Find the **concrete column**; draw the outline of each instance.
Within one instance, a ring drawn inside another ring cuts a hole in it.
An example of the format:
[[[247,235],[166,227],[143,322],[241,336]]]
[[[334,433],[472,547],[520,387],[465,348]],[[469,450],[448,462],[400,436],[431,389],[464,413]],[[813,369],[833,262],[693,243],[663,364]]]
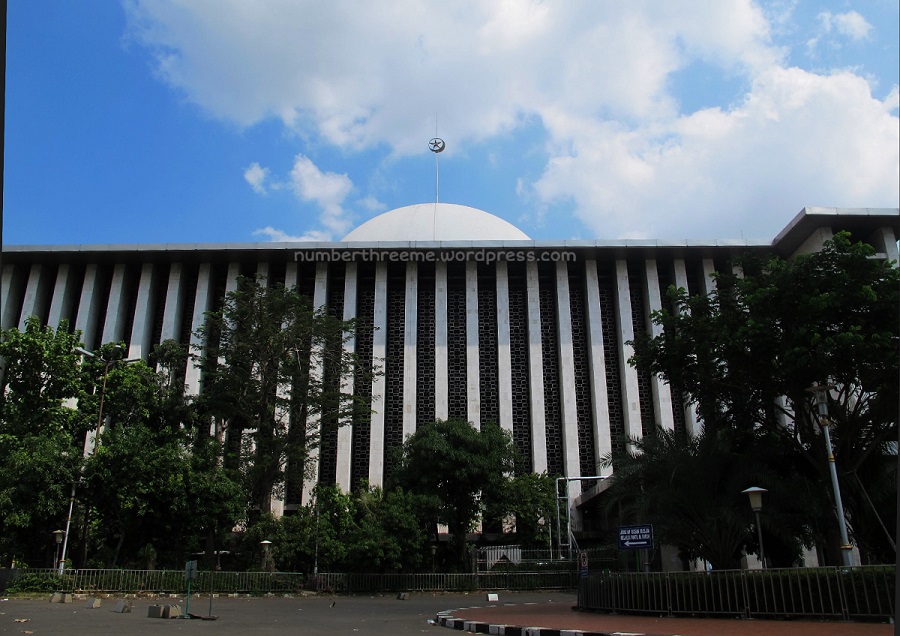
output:
[[[386,379],[384,373],[373,378],[372,391],[372,401],[373,411],[370,422],[369,477],[370,486],[383,486],[384,452]],[[387,351],[387,322],[388,318],[387,275],[387,264],[381,260],[376,263],[375,281],[373,355],[373,360],[385,360]]]
[[[19,330],[24,332],[26,320],[33,315],[40,316],[43,312],[43,306],[42,289],[46,275],[45,269],[40,263],[36,263],[31,266],[23,300],[22,309],[19,320]]]
[[[190,353],[204,356],[207,344],[205,334],[201,337],[198,331],[205,323],[205,313],[213,308],[214,285],[211,263],[206,262],[200,264],[191,320],[191,331],[189,339]],[[187,395],[198,395],[201,390],[201,368],[199,360],[189,359],[185,379]]]
[[[587,332],[592,405],[596,454],[595,461],[612,452],[612,436],[610,424],[608,388],[606,378],[606,363],[603,339],[599,284],[596,261],[590,258],[585,264],[586,280],[586,304],[588,319]],[[607,476],[613,473],[610,467],[600,468],[599,474]]]
[[[712,277],[715,272],[715,268],[713,259],[702,259],[703,282],[704,286],[703,293],[707,296],[711,295],[716,289],[716,283],[714,278]]]
[[[619,348],[620,370],[624,407],[623,412],[626,435],[636,438],[642,437],[642,426],[637,371],[626,362],[634,353],[632,346],[625,343],[633,340],[634,336],[629,280],[626,260],[617,258],[616,265],[617,291],[617,302],[619,310]]]
[[[581,475],[579,456],[578,419],[576,407],[577,399],[575,388],[574,347],[573,341],[570,290],[569,285],[568,265],[564,262],[557,262],[556,267],[557,331],[560,378],[560,390],[564,471],[566,477],[575,477]],[[581,492],[581,482],[568,482],[570,498],[578,496]]]
[[[546,447],[546,418],[545,414],[543,357],[541,335],[541,325],[538,270],[536,262],[527,262],[526,267],[526,286],[527,294],[529,365],[532,431],[532,460],[533,472],[538,473],[546,472],[548,463]]]
[[[435,265],[435,419],[446,420],[449,416],[449,368],[448,345],[448,284],[447,263],[438,261]]]
[[[894,267],[897,267],[900,260],[900,253],[898,253],[898,247],[897,238],[892,227],[886,226],[876,231],[872,239],[872,245],[876,248],[877,252],[885,254],[887,260],[894,263]]]
[[[510,333],[509,302],[508,267],[507,262],[499,261],[496,265],[496,284],[498,337],[497,341],[498,355],[499,424],[505,430],[512,434],[513,430],[512,390],[512,371]]]
[[[153,280],[153,264],[144,262],[142,269],[135,308],[135,313],[128,353],[128,358],[142,358],[146,360],[150,352],[152,333],[152,305],[151,291]]]
[[[684,409],[684,414],[685,428],[688,434],[692,436],[697,434],[698,430],[698,418],[695,404],[685,404]],[[687,276],[685,263],[683,259],[675,259],[674,264],[676,287],[689,290],[689,286]]]
[[[336,482],[343,492],[349,492],[351,483],[352,459],[352,441],[353,429],[352,419],[347,418],[342,421],[337,433],[337,447]],[[347,321],[357,317],[357,299],[358,267],[356,262],[351,262],[346,264],[343,315],[343,320]],[[352,394],[354,381],[353,371],[351,370],[341,376],[341,392],[345,394]],[[355,354],[355,336],[344,342],[343,348],[345,355],[349,356]]]
[[[229,264],[226,280],[226,295],[237,290],[238,285],[237,282],[240,275],[240,264],[236,262],[233,262]]]
[[[61,321],[71,314],[74,302],[74,277],[71,267],[67,262],[59,266],[49,312],[48,319],[48,324],[54,328],[58,328]]]
[[[666,430],[674,430],[674,418],[670,386],[659,375],[651,374],[650,379],[652,396],[656,418],[656,424]],[[655,259],[647,259],[645,263],[646,277],[645,297],[647,306],[650,313],[662,309],[657,263]],[[662,328],[651,322],[650,327],[652,336],[656,337],[662,333]]]
[[[296,261],[291,261],[286,264],[284,285],[287,290],[293,289],[298,283],[298,265]]]
[[[302,502],[305,506],[313,500],[313,491],[319,479],[319,447],[310,450],[308,458],[309,466],[308,479],[304,479]],[[319,262],[316,267],[313,301],[313,305],[316,310],[326,306],[327,302],[328,264],[324,262]],[[311,352],[312,361],[310,367],[310,376],[320,380],[324,371],[321,362],[320,353],[314,346]],[[317,430],[317,435],[322,436],[321,424],[319,415],[312,414],[308,417],[307,426],[307,431]]]
[[[417,307],[418,269],[416,262],[409,262],[406,267],[404,331],[404,361],[403,402],[403,437],[404,441],[416,431],[417,417],[416,407],[417,403]]]
[[[473,261],[466,261],[466,347],[467,381],[467,420],[474,424],[475,428],[480,430],[480,381],[478,317],[478,282],[477,263]]]
[[[269,262],[258,262],[256,274],[262,286],[267,288],[271,286],[269,279]]]
[[[130,309],[127,305],[127,297],[125,290],[126,266],[122,262],[115,266],[112,277],[102,338],[102,343],[119,342],[125,340],[125,329],[127,322],[127,314]]]
[[[180,301],[183,282],[183,267],[181,263],[171,263],[170,268],[164,310],[161,337],[161,342],[171,339],[178,341],[183,312],[183,306]]]
[[[12,292],[15,272],[14,266],[10,265],[3,266],[2,277],[2,289],[0,289],[0,315],[0,328],[4,329],[9,329],[18,322],[18,316],[16,309],[17,300]]]
[[[101,306],[100,294],[95,293],[100,281],[100,273],[97,264],[89,264],[86,268],[78,308],[75,327],[82,332],[82,340],[88,350],[95,346],[96,326]]]

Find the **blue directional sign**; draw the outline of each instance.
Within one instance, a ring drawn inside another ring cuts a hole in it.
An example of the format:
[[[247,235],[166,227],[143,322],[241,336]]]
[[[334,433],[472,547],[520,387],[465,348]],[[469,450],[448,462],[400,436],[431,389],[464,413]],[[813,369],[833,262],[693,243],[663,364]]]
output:
[[[644,524],[646,525],[619,526],[619,549],[653,549],[653,529],[651,524]]]

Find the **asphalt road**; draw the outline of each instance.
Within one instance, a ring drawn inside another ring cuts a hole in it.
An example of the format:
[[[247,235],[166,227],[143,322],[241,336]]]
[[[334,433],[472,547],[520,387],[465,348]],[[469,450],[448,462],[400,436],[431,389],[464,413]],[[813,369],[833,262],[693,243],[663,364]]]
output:
[[[312,596],[292,598],[213,598],[212,613],[218,620],[162,619],[148,617],[149,605],[179,603],[184,610],[184,599],[134,599],[132,613],[115,613],[116,599],[103,599],[100,608],[87,609],[85,600],[77,600],[71,604],[51,603],[46,600],[16,599],[0,600],[0,634],[33,634],[37,636],[96,636],[100,635],[143,636],[195,634],[223,636],[250,634],[301,634],[305,636],[355,635],[362,636],[392,636],[400,634],[428,634],[449,636],[454,631],[430,623],[440,611],[488,605],[485,593],[459,594],[409,593],[407,600],[398,600],[395,595],[353,596]],[[577,602],[574,594],[547,592],[514,593],[500,592],[500,601],[504,603],[562,603],[568,609]],[[209,612],[209,598],[191,598],[190,613],[207,616]]]

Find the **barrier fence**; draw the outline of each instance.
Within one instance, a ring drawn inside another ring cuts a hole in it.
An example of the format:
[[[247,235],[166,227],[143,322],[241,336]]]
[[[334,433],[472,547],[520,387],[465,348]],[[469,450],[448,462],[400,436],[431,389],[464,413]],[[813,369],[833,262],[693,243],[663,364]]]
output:
[[[895,571],[894,566],[859,566],[750,570],[732,570],[701,572],[645,573],[597,573],[581,579],[578,586],[578,607],[585,610],[703,616],[739,616],[749,618],[809,618],[851,620],[886,620],[894,617]]]
[[[441,573],[429,574],[368,574],[324,573],[314,576],[303,573],[275,572],[231,572],[199,571],[191,583],[191,592],[224,594],[233,593],[257,595],[270,594],[292,594],[307,590],[319,592],[356,593],[418,591],[441,591],[575,589],[577,580],[573,571],[509,572],[489,572],[466,574]],[[182,594],[187,592],[187,581],[183,570],[69,569],[60,578],[55,569],[30,569],[0,570],[0,591],[6,590],[13,593],[18,591],[122,594],[127,593]]]

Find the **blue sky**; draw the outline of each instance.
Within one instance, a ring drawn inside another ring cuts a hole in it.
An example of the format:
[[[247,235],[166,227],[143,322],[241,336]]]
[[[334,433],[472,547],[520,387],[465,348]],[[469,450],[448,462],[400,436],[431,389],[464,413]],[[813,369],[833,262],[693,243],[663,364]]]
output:
[[[900,127],[898,123],[898,1],[600,0],[395,1],[205,0],[8,0],[8,15],[3,243],[8,244],[247,242],[277,240],[338,240],[352,228],[382,211],[435,199],[435,159],[426,146],[437,130],[448,146],[440,156],[440,201],[477,207],[507,219],[535,239],[706,238],[770,239],[805,206],[896,207],[900,204]]]

